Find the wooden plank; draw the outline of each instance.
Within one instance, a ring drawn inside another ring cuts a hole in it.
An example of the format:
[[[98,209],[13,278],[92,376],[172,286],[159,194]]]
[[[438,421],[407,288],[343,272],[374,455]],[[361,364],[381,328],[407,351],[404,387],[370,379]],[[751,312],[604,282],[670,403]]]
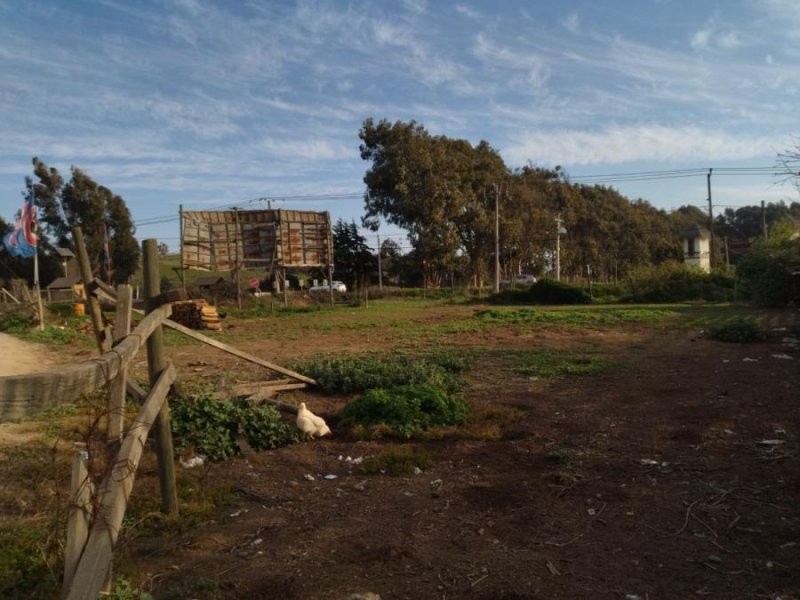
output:
[[[275,393],[279,391],[286,391],[300,389],[307,389],[308,384],[301,382],[291,382],[287,380],[277,380],[273,382],[271,381],[241,384],[234,386],[233,393],[238,396],[244,395],[248,395],[259,392],[271,393]]]
[[[113,558],[113,547],[117,540],[147,436],[165,402],[168,391],[175,379],[175,369],[171,363],[163,371],[151,389],[147,400],[140,410],[127,435],[99,494],[101,501],[97,511],[96,519],[67,596],[67,600],[96,600],[101,589]]]
[[[179,332],[238,357],[271,370],[288,376],[293,379],[307,383],[316,386],[317,384],[315,380],[294,371],[262,359],[224,343],[204,335],[168,319],[164,321],[164,325]]]
[[[19,419],[38,411],[71,401],[80,396],[94,391],[109,384],[134,357],[154,330],[162,324],[171,313],[171,305],[164,305],[151,313],[141,321],[134,331],[111,351],[93,359],[81,363],[60,368],[58,371],[0,377],[0,422]]]

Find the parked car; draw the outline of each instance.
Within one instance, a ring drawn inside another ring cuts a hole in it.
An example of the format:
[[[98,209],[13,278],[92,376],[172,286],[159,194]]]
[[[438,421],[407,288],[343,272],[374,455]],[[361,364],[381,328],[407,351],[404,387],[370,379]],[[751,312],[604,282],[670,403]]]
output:
[[[333,281],[328,284],[319,284],[311,286],[308,291],[311,293],[326,292],[330,289],[337,293],[343,293],[347,292],[347,287],[343,282],[339,281]]]
[[[501,286],[506,287],[514,285],[531,285],[537,282],[536,277],[530,274],[517,274],[519,275],[514,275],[509,279],[505,279],[500,282]]]

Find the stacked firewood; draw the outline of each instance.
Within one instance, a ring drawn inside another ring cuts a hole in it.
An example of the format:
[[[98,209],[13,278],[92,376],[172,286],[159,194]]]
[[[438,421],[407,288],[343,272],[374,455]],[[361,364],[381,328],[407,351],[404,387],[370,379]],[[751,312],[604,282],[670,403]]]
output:
[[[173,302],[171,320],[190,328],[195,329],[206,329],[220,331],[222,328],[220,317],[215,307],[210,305],[202,299]]]

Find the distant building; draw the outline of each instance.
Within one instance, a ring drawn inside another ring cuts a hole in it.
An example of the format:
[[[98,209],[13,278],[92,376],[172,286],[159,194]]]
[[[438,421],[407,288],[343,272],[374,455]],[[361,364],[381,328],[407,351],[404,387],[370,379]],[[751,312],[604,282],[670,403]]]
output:
[[[683,245],[684,263],[698,268],[705,272],[711,272],[710,247],[710,232],[704,227],[699,225],[695,225],[682,232]]]

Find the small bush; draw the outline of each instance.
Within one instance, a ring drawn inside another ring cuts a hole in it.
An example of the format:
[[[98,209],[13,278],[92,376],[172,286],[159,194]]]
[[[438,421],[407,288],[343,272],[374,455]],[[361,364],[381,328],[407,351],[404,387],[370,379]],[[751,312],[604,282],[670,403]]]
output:
[[[428,384],[415,384],[382,389],[373,389],[348,404],[342,411],[342,423],[346,425],[371,427],[376,426],[388,427],[390,433],[407,439],[417,432],[425,430],[431,427],[456,425],[463,422],[468,410],[467,406],[462,399],[452,395],[438,387]]]
[[[173,404],[172,425],[177,450],[181,452],[192,451],[205,456],[212,460],[224,460],[238,454],[239,450],[236,439],[241,434],[253,448],[259,450],[279,447],[295,441],[296,437],[294,430],[281,420],[279,412],[271,406],[247,407],[232,402],[215,400],[203,395],[196,398],[179,400]]]
[[[327,358],[309,361],[295,366],[296,370],[314,378],[322,389],[329,393],[355,393],[377,388],[388,388],[401,385],[428,383],[452,392],[460,386],[455,375],[466,369],[466,363],[461,359],[451,356],[428,358],[417,358],[396,356],[383,356]]]
[[[742,317],[722,324],[712,326],[709,329],[709,337],[716,340],[720,341],[736,343],[750,343],[763,340],[765,336],[763,332],[754,319]]]
[[[367,458],[359,467],[358,471],[363,474],[387,474],[391,476],[405,476],[413,474],[416,469],[424,470],[430,467],[432,463],[431,457],[426,453],[409,448],[401,447],[387,450],[373,457]]]
[[[551,279],[543,279],[528,287],[507,289],[491,296],[489,301],[495,304],[526,304],[559,305],[589,304],[591,300],[589,293],[582,288]]]

